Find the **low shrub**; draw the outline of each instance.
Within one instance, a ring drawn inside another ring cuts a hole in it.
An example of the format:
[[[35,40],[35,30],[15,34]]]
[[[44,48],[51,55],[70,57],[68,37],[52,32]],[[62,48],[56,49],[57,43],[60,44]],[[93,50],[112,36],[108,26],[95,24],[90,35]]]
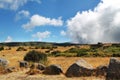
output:
[[[53,49],[52,46],[41,46],[41,49]]]
[[[103,56],[101,54],[97,53],[93,53],[92,56],[94,57],[98,57]]]
[[[54,57],[60,56],[60,54],[61,52],[57,50],[58,51],[55,51],[51,52],[51,56],[56,56]]]
[[[81,53],[77,53],[77,57],[86,56],[89,54],[86,52],[79,52]]]
[[[45,53],[50,53],[51,50],[46,50]]]
[[[77,53],[88,52],[90,50],[86,49],[82,49],[76,48],[72,48],[64,52],[73,53]]]
[[[4,50],[4,49],[3,45],[1,48],[0,46],[0,51]]]
[[[30,62],[39,62],[43,64],[46,64],[47,60],[47,55],[44,53],[43,53],[33,50],[34,51],[30,51],[25,55],[24,60]]]
[[[77,53],[63,53],[60,55],[67,57],[76,57]]]
[[[28,50],[23,47],[18,47],[16,51],[26,51]]]

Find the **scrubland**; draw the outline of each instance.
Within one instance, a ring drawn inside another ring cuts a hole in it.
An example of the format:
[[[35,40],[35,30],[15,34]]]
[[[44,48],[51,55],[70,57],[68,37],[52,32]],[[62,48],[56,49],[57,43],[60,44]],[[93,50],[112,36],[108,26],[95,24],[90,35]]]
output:
[[[89,45],[75,46],[71,45],[73,46],[56,46],[53,48],[47,47],[49,48],[43,47],[29,46],[14,46],[10,47],[8,46],[4,46],[4,50],[1,50],[0,53],[0,58],[3,58],[8,60],[9,62],[9,66],[12,67],[14,66],[18,69],[14,72],[6,74],[0,74],[0,80],[104,80],[106,79],[102,76],[103,77],[92,77],[94,76],[88,77],[82,77],[68,78],[63,75],[65,74],[57,75],[45,75],[41,74],[33,75],[28,75],[25,73],[29,70],[25,69],[20,69],[19,66],[19,61],[22,61],[27,52],[34,50],[42,52],[48,55],[48,61],[46,65],[54,64],[58,64],[63,68],[63,72],[65,73],[69,66],[73,64],[76,61],[82,58],[83,59],[85,60],[95,68],[99,66],[100,65],[108,65],[109,63],[110,57],[114,55],[112,53],[116,54],[118,58],[119,56],[118,52],[120,51],[119,45],[118,47],[109,45],[103,46],[103,45],[99,47],[95,47],[91,48]],[[82,55],[77,56],[78,53],[87,53]],[[23,49],[17,50],[21,47],[25,49]]]

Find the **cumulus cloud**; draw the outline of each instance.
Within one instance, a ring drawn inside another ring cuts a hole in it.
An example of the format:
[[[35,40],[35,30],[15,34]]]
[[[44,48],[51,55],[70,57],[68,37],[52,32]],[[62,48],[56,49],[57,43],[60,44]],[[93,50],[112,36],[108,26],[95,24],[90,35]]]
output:
[[[59,33],[63,36],[66,36],[66,32],[63,30]]]
[[[67,35],[69,35],[72,40],[73,41],[79,43],[89,43],[106,42],[120,42],[120,36],[119,38],[120,32],[120,5],[119,7],[120,3],[120,0],[101,0],[101,2],[93,9],[95,10],[90,10],[81,12],[77,12],[77,14],[72,18],[67,21]]]
[[[32,35],[33,38],[37,38],[40,42],[41,41],[44,39],[49,37],[51,33],[52,32],[46,31],[44,32],[37,32],[37,33]]]
[[[41,3],[41,0],[0,0],[0,8],[7,9],[16,10],[20,7],[27,3],[29,1],[33,1],[39,3]]]
[[[29,18],[30,14],[30,12],[26,10],[21,10],[23,11],[20,11],[16,14],[15,19],[15,20],[19,20],[23,18]]]
[[[34,15],[31,17],[29,22],[21,26],[25,29],[30,30],[31,30],[31,29],[36,27],[37,26],[51,25],[54,26],[62,26],[63,25],[63,21],[62,21],[60,16],[58,19],[54,19],[53,17],[53,19],[44,17],[36,14],[37,15]]]
[[[13,40],[11,36],[8,36],[6,40],[4,41],[7,42],[12,42]]]
[[[16,15],[15,20],[19,20],[23,18],[29,18],[30,14],[29,11],[25,10],[23,10],[19,11]]]

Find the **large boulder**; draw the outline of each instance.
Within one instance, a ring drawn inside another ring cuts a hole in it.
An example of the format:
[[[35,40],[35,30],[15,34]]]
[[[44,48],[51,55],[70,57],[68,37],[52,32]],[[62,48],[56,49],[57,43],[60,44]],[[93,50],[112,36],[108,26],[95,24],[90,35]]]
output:
[[[106,80],[120,80],[120,60],[116,58],[111,58],[110,61],[109,66],[107,72]]]
[[[65,74],[67,77],[74,77],[87,76],[91,76],[92,75],[93,67],[84,60],[82,59],[77,61],[69,67]]]
[[[63,73],[62,69],[60,65],[51,65],[47,67],[46,68],[43,73],[44,74],[53,75],[57,75]]]
[[[19,64],[20,68],[27,68],[28,66],[28,62],[26,61],[19,61]]]
[[[9,62],[8,60],[1,58],[0,59],[0,66],[4,67],[8,66]]]

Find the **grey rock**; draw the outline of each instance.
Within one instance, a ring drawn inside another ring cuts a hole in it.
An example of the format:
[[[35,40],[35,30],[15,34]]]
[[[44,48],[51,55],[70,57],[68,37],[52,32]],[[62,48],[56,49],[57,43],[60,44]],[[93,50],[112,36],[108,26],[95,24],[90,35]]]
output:
[[[30,68],[31,69],[36,69],[41,70],[45,70],[46,66],[40,63],[35,63],[31,65]]]
[[[23,67],[26,68],[28,67],[28,62],[26,61],[19,61],[19,65],[21,69]]]
[[[54,75],[58,75],[62,73],[63,73],[63,71],[60,65],[51,65],[47,67],[46,67],[43,73],[43,74]]]
[[[4,67],[8,66],[9,62],[8,60],[1,58],[0,59],[0,66]]]
[[[108,67],[107,65],[101,65],[96,68],[96,72],[95,76],[106,76],[107,71]]]
[[[109,66],[107,72],[106,80],[120,80],[120,60],[116,58],[111,58],[110,61]]]
[[[41,70],[45,70],[46,66],[40,63],[39,63],[37,67],[37,69]]]
[[[92,75],[93,67],[84,60],[82,59],[77,61],[69,67],[65,74],[67,77],[74,77],[87,76],[91,76]]]
[[[14,67],[9,67],[5,69],[5,72],[8,73],[14,72],[16,68]]]

